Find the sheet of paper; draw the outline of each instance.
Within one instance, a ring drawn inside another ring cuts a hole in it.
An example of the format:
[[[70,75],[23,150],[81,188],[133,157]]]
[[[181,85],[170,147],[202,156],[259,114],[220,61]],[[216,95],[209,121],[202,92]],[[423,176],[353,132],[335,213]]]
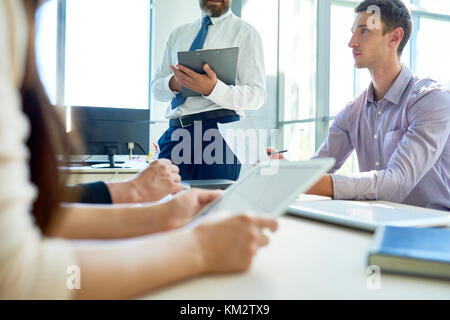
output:
[[[264,129],[257,130],[252,120],[248,119],[241,119],[243,120],[224,124],[218,123],[218,129],[227,144],[242,164],[249,164],[253,165],[257,163],[270,160],[267,154],[267,144],[268,130]]]

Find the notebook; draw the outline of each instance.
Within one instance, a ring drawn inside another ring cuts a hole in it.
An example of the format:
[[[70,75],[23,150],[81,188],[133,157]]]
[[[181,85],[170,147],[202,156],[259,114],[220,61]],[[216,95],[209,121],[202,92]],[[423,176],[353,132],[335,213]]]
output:
[[[375,234],[374,239],[373,247],[369,255],[368,261],[369,265],[375,265],[380,267],[381,272],[388,272],[437,278],[450,280],[450,229],[434,229],[428,228],[424,229],[395,227],[387,226],[379,228]]]

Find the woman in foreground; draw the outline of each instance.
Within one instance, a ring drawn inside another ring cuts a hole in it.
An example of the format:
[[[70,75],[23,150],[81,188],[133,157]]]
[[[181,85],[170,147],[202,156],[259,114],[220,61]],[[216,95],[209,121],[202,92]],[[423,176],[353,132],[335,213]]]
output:
[[[79,207],[62,206],[60,201],[63,182],[58,174],[55,154],[63,154],[68,152],[65,142],[65,131],[49,105],[36,71],[34,49],[34,16],[40,0],[0,0],[0,269],[0,298],[7,299],[120,299],[134,297],[183,279],[210,273],[247,271],[258,248],[267,244],[269,239],[261,232],[267,228],[273,231],[278,227],[273,219],[242,215],[220,220],[207,220],[194,229],[173,231],[129,241],[114,240],[82,244],[68,240],[57,239],[51,236],[63,236],[67,238],[90,238],[96,229],[94,225],[81,236],[70,235],[70,230],[80,230],[76,226],[78,214],[86,214],[100,208],[87,206]],[[214,193],[194,191],[188,194],[193,203],[190,208],[200,209],[218,196]],[[80,289],[71,290],[71,273],[77,265],[80,272]],[[121,237],[133,236],[147,232],[124,232]],[[100,225],[111,217],[107,216],[96,221]]]

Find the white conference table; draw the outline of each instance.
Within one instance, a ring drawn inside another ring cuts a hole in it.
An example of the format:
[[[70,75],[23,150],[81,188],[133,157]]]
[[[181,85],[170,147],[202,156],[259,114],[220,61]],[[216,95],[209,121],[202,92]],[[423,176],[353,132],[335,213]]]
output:
[[[336,299],[450,299],[450,281],[439,280],[400,275],[381,274],[380,289],[370,289],[367,283],[372,274],[367,272],[367,257],[372,244],[373,234],[366,232],[297,217],[284,216],[279,219],[279,230],[270,237],[270,244],[258,252],[249,271],[241,274],[217,275],[210,275],[184,281],[162,289],[140,298],[146,299],[205,300],[226,300],[233,299],[242,300],[265,299],[269,300]],[[425,210],[418,208],[384,202],[375,202],[416,210]]]

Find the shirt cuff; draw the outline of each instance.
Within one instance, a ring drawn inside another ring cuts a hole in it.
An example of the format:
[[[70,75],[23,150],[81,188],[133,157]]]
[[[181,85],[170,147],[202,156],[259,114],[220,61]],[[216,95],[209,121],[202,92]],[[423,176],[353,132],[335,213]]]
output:
[[[74,202],[92,204],[112,204],[112,199],[109,190],[107,186],[104,182],[100,181],[99,182],[89,183],[73,186],[66,186],[64,192],[63,202]]]
[[[355,184],[351,177],[340,175],[335,174],[331,174],[332,182],[333,180],[334,198],[336,200],[352,200],[356,198],[356,195]]]
[[[218,79],[218,80],[213,90],[210,95],[206,96],[202,96],[205,98],[210,100],[216,104],[220,106],[223,106],[223,101],[226,93],[229,89],[229,88],[225,83]]]
[[[332,174],[331,176],[333,181],[334,191],[334,198],[337,200],[378,200],[378,180],[377,171],[372,171],[368,172],[364,172],[356,173],[350,176],[337,174]]]
[[[173,98],[175,98],[177,93],[179,92],[173,92],[170,88],[170,84],[169,86],[170,81],[173,76],[173,74],[171,74],[165,78],[164,83],[164,87],[170,95],[172,95]]]

